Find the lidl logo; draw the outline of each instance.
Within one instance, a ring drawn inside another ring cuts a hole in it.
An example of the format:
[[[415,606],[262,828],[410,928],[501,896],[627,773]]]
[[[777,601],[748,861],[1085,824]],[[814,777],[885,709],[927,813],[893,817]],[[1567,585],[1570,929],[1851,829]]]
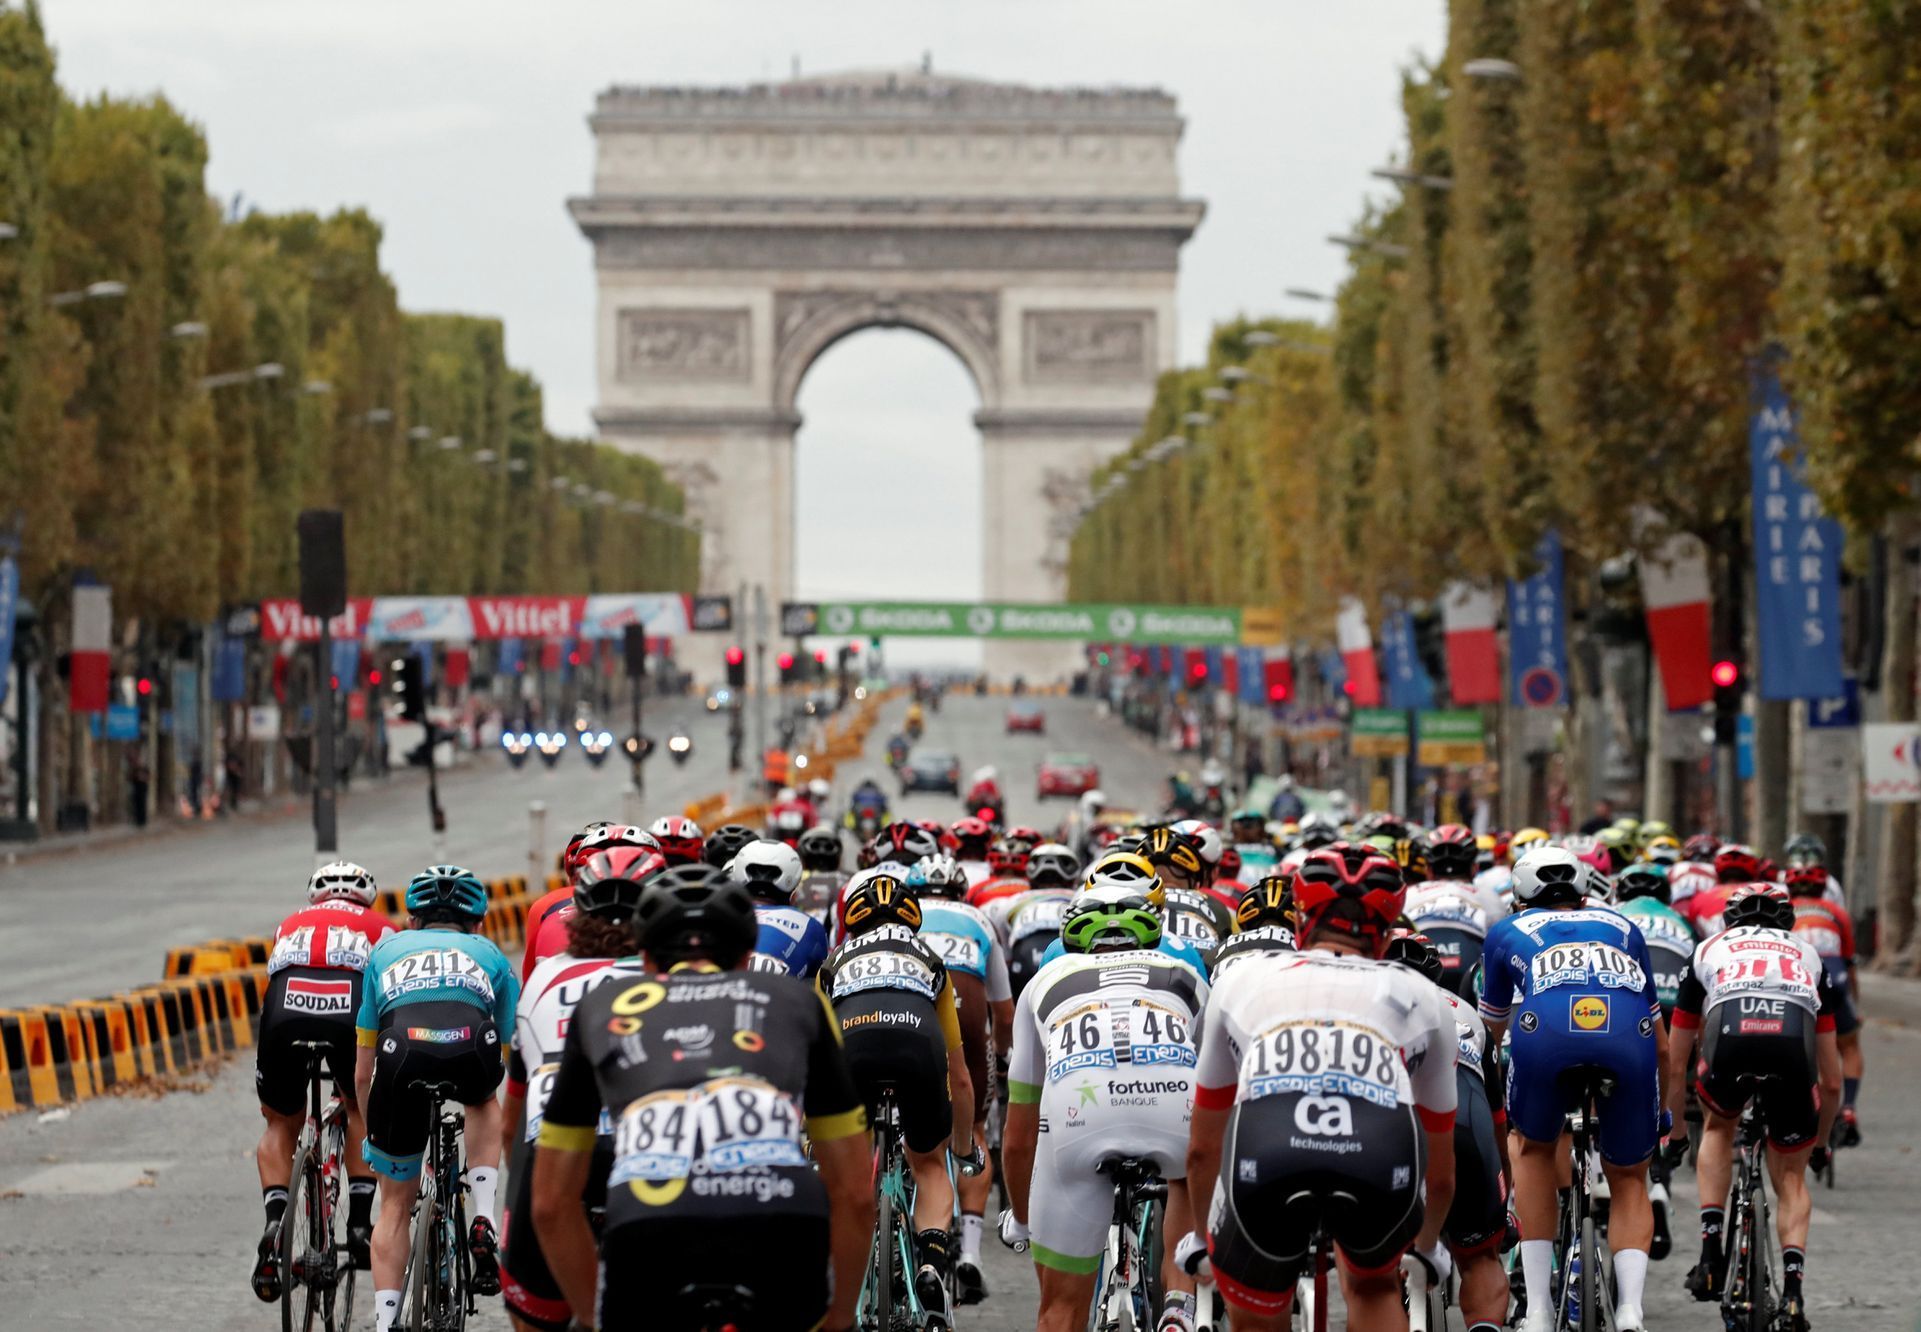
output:
[[[1605,1032],[1609,1025],[1609,1005],[1606,997],[1595,995],[1574,997],[1571,1004],[1571,1021],[1575,1029],[1588,1032]]]

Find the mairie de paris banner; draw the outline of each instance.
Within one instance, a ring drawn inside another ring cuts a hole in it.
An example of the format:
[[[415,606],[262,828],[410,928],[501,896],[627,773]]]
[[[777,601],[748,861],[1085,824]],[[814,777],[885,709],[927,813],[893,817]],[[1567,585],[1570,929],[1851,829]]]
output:
[[[818,602],[812,632],[828,635],[1072,640],[1137,644],[1238,645],[1241,634],[1240,607],[1113,604],[946,602]],[[796,609],[808,603],[788,603]]]

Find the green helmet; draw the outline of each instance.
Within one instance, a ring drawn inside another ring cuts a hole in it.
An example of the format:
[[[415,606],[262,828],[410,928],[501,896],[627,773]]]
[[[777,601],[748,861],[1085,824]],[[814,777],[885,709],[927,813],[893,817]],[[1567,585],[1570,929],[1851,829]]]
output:
[[[1656,837],[1674,837],[1673,827],[1664,820],[1648,820],[1641,823],[1635,833],[1635,839],[1639,847],[1645,849]]]
[[[1067,952],[1086,953],[1116,948],[1153,950],[1158,947],[1162,936],[1161,920],[1144,895],[1135,892],[1103,893],[1082,893],[1069,904],[1062,917],[1061,940]]]
[[[1625,902],[1641,897],[1649,897],[1664,904],[1669,903],[1671,894],[1667,866],[1652,862],[1636,862],[1625,867],[1613,878],[1614,893],[1616,902]]]

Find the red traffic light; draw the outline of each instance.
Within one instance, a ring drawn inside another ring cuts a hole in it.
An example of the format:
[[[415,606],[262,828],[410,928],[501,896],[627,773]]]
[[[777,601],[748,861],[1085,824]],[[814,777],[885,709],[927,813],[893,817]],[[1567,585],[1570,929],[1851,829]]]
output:
[[[150,678],[142,677],[136,681],[136,692],[143,697],[150,695],[154,687],[153,682]]]
[[[368,671],[368,684],[371,686],[379,686],[382,682],[383,676],[381,671],[377,668],[373,668]]]
[[[1729,660],[1722,660],[1714,663],[1710,671],[1712,683],[1719,688],[1730,688],[1738,683],[1740,676],[1740,668],[1736,662]]]
[[[794,655],[790,652],[782,652],[777,659],[777,664],[780,670],[786,671],[792,669],[794,662]]]
[[[1270,702],[1277,703],[1283,703],[1287,701],[1289,696],[1289,691],[1286,685],[1277,683],[1269,686],[1267,690],[1267,695]]]
[[[828,654],[825,649],[816,649],[814,653],[814,659],[818,664],[825,665],[828,659]]]
[[[731,666],[737,666],[744,663],[744,649],[739,646],[730,646],[726,651],[726,663]]]

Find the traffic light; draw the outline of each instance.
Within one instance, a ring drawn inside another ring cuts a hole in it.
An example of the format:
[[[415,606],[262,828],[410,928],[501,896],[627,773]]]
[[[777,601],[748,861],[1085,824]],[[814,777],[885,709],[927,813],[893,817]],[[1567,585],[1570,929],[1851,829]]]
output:
[[[795,675],[795,657],[793,653],[788,651],[783,651],[777,656],[780,683],[785,684],[793,683]]]
[[[727,682],[730,688],[743,689],[746,685],[745,651],[740,645],[732,645],[727,648],[725,655],[727,671]]]
[[[1738,733],[1738,720],[1741,710],[1745,683],[1740,662],[1724,659],[1714,662],[1710,671],[1710,678],[1714,688],[1714,727],[1716,743],[1724,745],[1735,743]]]
[[[408,721],[425,721],[427,713],[425,674],[420,658],[412,655],[394,660],[391,664],[394,679],[393,690],[401,705],[401,718]]]

